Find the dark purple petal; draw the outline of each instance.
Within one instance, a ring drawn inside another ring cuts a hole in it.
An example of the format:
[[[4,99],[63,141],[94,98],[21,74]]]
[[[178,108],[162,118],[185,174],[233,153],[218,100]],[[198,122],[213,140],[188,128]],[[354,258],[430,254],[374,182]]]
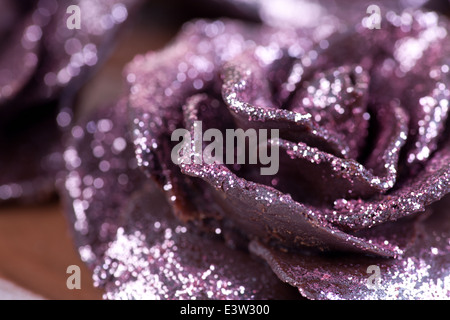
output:
[[[448,257],[449,245],[449,196],[431,207],[432,214],[422,220],[419,226],[419,235],[411,246],[402,257],[395,259],[383,259],[358,255],[316,255],[297,253],[285,253],[256,242],[250,244],[251,251],[266,260],[280,279],[298,288],[301,294],[311,299],[358,299],[362,300],[375,299],[399,300],[404,299],[447,299],[450,294],[448,284],[450,280],[450,261]],[[367,268],[372,265],[380,269],[380,280],[378,288],[373,288],[368,285],[369,278],[375,274]],[[393,228],[400,238],[403,235],[400,230]]]

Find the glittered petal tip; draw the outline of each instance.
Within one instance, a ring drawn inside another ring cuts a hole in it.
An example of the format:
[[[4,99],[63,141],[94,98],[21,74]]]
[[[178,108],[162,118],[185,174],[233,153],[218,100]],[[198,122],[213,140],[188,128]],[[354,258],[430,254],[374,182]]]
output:
[[[266,99],[262,101],[267,105],[257,105],[251,103],[257,101],[256,99],[261,97],[259,89],[264,91],[264,87],[256,86],[254,82],[268,81],[266,80],[259,80],[266,78],[256,63],[247,58],[245,62],[240,61],[230,62],[225,66],[222,72],[223,83],[222,90],[223,99],[237,119],[238,126],[244,129],[251,128],[258,129],[262,128],[269,129],[277,128],[280,132],[280,137],[288,140],[304,142],[311,146],[316,147],[324,151],[341,156],[346,157],[349,151],[349,147],[343,143],[343,136],[325,130],[311,121],[311,114],[307,113],[303,114],[283,109],[272,107]]]
[[[335,210],[328,212],[329,221],[343,228],[359,229],[373,226],[388,221],[396,220],[402,217],[410,215],[419,212],[424,211],[426,206],[444,197],[450,190],[450,144],[447,142],[427,163],[421,172],[416,176],[408,179],[390,193],[368,201],[354,200],[342,200],[335,203]]]

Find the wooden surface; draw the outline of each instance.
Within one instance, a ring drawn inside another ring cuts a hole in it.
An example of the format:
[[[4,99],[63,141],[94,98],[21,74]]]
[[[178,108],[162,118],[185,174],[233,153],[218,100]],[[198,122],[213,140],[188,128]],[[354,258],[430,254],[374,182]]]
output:
[[[74,247],[65,217],[59,203],[55,202],[36,206],[8,206],[0,209],[0,278],[6,279],[14,283],[18,286],[47,299],[102,299],[102,291],[93,287],[90,272],[80,259]],[[66,285],[67,277],[71,275],[66,272],[68,265],[78,265],[81,269],[81,289],[69,290]],[[19,294],[16,298],[27,298],[26,293]]]

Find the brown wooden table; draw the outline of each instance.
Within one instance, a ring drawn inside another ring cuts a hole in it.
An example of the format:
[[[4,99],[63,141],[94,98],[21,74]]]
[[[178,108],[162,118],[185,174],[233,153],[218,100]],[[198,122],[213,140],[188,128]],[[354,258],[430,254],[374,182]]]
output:
[[[43,205],[29,206],[8,206],[0,209],[0,278],[6,279],[21,287],[48,299],[101,299],[102,291],[93,287],[91,273],[80,259],[72,241],[68,226],[61,207],[57,201]],[[78,265],[81,269],[81,289],[69,290],[66,285],[68,274],[66,273],[68,265]],[[26,298],[25,294],[17,297]]]

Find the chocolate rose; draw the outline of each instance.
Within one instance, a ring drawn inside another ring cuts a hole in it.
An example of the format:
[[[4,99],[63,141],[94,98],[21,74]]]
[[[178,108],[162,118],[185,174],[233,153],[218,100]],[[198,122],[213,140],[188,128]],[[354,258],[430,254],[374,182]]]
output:
[[[407,9],[399,14],[389,10],[382,16],[380,28],[372,28],[375,21],[367,18],[361,22],[345,24],[336,17],[327,24],[310,25],[305,27],[254,25],[228,20],[189,22],[172,44],[160,52],[138,56],[126,67],[125,76],[129,86],[129,96],[79,126],[66,152],[71,154],[65,187],[82,258],[93,267],[97,284],[105,286],[108,298],[274,298],[264,290],[275,282],[264,264],[257,264],[253,255],[263,258],[281,280],[297,288],[304,297],[318,299],[369,299],[448,298],[449,268],[448,249],[449,229],[445,195],[449,192],[450,148],[448,132],[449,64],[448,21],[434,12]],[[266,139],[267,146],[258,145],[256,154],[270,148],[277,155],[274,174],[261,174],[268,162],[223,163],[227,153],[246,152],[212,139],[204,139],[208,132],[225,133],[231,130],[249,133],[276,129],[276,139]],[[181,128],[190,138],[179,150],[173,133]],[[275,288],[279,298],[291,297],[289,289],[280,284]],[[156,182],[165,194],[174,218],[152,181]]]

